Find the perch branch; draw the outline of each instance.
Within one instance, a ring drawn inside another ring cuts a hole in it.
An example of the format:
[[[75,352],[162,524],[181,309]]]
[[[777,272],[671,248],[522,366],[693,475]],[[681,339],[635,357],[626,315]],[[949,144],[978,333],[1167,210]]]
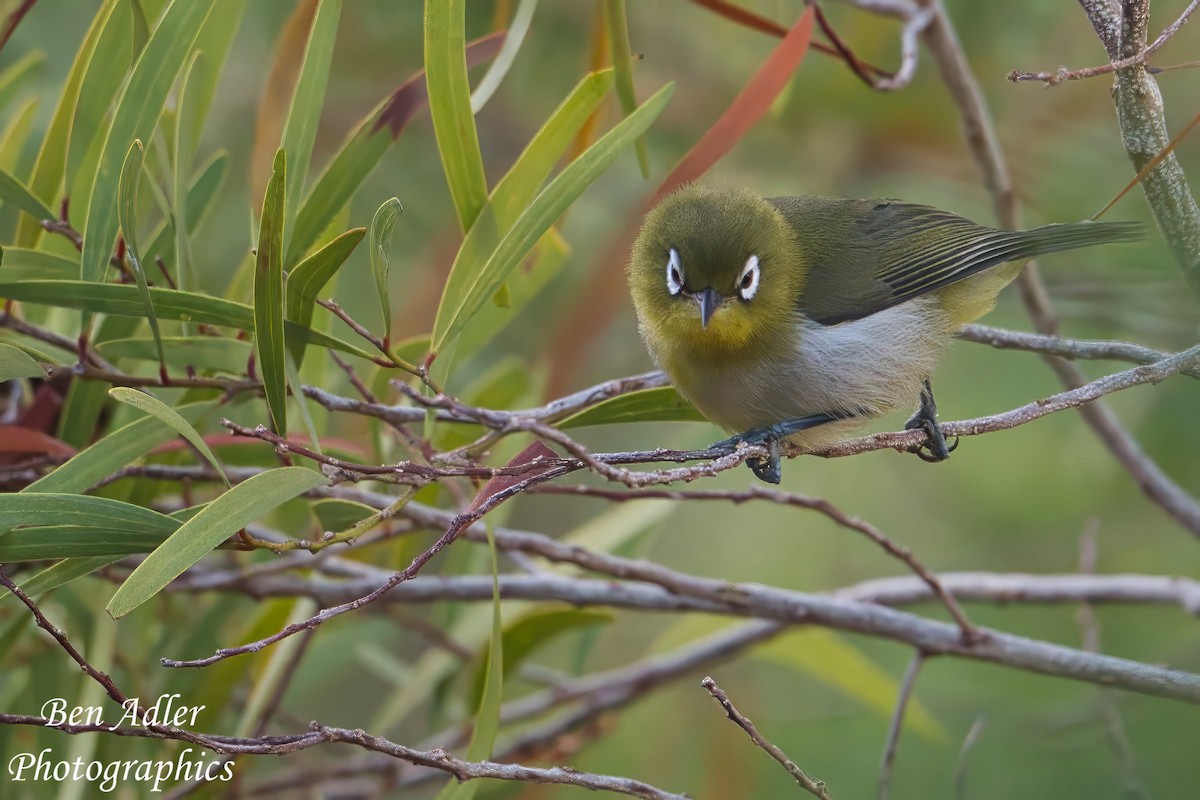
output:
[[[787,770],[800,786],[813,795],[824,800],[831,800],[824,783],[811,778],[778,747],[761,734],[751,720],[743,714],[735,707],[726,694],[711,677],[705,677],[700,683],[721,706],[729,719],[743,729],[755,745],[764,751]]]

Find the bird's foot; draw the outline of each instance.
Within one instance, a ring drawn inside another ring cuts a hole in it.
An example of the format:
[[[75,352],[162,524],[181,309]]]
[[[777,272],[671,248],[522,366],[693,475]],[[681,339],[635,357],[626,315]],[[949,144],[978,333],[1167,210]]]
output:
[[[715,443],[710,449],[735,447],[740,444],[767,446],[768,454],[765,458],[753,457],[747,459],[746,463],[756,477],[765,482],[773,484],[780,484],[782,472],[780,450],[780,442],[792,434],[826,423],[846,418],[847,415],[827,414],[818,414],[779,422],[769,426],[753,428],[743,433]]]
[[[952,444],[948,442],[937,420],[937,410],[929,381],[927,379],[921,394],[920,406],[914,415],[905,425],[905,430],[922,429],[926,435],[926,442],[908,447],[908,452],[914,453],[923,461],[934,463],[946,460],[959,444],[959,437],[954,437]]]

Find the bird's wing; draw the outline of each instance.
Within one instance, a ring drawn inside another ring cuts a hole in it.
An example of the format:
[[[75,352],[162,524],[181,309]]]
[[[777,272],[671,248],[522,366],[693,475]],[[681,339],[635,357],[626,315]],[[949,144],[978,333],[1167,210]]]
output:
[[[964,279],[990,267],[1007,262],[1028,259],[1040,253],[1088,243],[1087,227],[1062,236],[1079,225],[1048,226],[1030,231],[1006,231],[984,227],[962,217],[927,206],[890,201],[819,198],[777,198],[772,200],[801,238],[809,262],[806,281],[797,305],[806,316],[821,324],[834,324],[861,318]],[[1046,234],[1052,229],[1062,229],[1058,236]]]

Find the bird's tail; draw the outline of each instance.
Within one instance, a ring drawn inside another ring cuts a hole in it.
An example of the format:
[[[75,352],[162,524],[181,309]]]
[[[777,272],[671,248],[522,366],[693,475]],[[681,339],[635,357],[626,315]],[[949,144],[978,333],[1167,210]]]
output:
[[[1083,222],[1052,224],[1028,230],[1024,232],[1030,245],[1029,256],[1035,256],[1060,251],[1081,248],[1099,244],[1137,241],[1145,237],[1145,227],[1139,222],[1109,222],[1081,221]]]

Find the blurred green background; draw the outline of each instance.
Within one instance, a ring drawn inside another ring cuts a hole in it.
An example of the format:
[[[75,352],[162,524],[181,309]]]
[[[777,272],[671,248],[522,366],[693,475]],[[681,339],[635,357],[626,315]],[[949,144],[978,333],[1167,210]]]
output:
[[[802,459],[785,463],[784,489],[820,496],[875,524],[937,571],[1070,572],[1077,568],[1081,532],[1098,531],[1098,571],[1199,575],[1198,543],[1147,500],[1075,413],[1061,413],[1017,429],[965,440],[948,464],[931,465],[888,451],[835,460]],[[639,99],[676,80],[675,98],[647,136],[653,176],[643,180],[631,150],[572,209],[562,230],[573,251],[553,284],[482,356],[460,366],[450,385],[461,388],[498,359],[516,357],[538,385],[568,390],[650,368],[625,293],[623,258],[601,257],[664,175],[723,110],[777,41],[679,0],[634,0],[628,7]],[[711,172],[708,181],[774,194],[810,193],[896,197],[947,208],[992,223],[991,200],[963,142],[957,112],[925,51],[912,85],[893,93],[873,93],[836,60],[811,52],[770,115]],[[1077,3],[1016,0],[1000,4],[947,0],[946,5],[991,108],[1030,225],[1081,219],[1094,213],[1133,176],[1117,132],[1106,77],[1049,88],[1005,81],[1007,71],[1103,63],[1104,54]],[[967,798],[1126,797],[1093,687],[964,661],[937,658],[921,670],[915,694],[945,733],[943,741],[906,730],[899,747],[893,797],[950,797],[962,739],[977,717],[987,721],[967,759]],[[903,571],[876,546],[816,515],[768,505],[702,505],[666,509],[630,551],[677,570],[814,592]],[[608,718],[604,731],[569,760],[578,769],[626,775],[706,800],[798,796],[790,778],[729,723],[699,685],[700,671]],[[708,670],[767,735],[841,799],[873,796],[890,701],[875,709],[863,692],[835,690],[821,668],[747,656]],[[1171,351],[1195,343],[1197,306],[1156,232],[1142,245],[1055,255],[1042,266],[1068,336],[1117,338]],[[394,194],[405,204],[393,248],[391,283],[396,337],[425,332],[460,237],[426,113],[404,132],[350,210],[350,224],[366,226],[375,207]],[[219,86],[199,154],[226,147],[233,156],[223,202],[192,242],[205,290],[222,295],[251,241],[249,168],[256,112],[276,38],[294,3],[251,1]],[[587,67],[596,5],[578,0],[542,0],[514,68],[477,120],[485,163],[493,184]],[[415,0],[347,0],[314,159],[318,166],[373,104],[421,67],[421,4]],[[390,682],[366,665],[380,650],[411,663],[426,645],[380,619],[350,615],[322,628],[285,701],[285,719],[365,726]],[[1038,356],[960,342],[936,375],[942,417],[965,418],[1007,410],[1062,388]],[[1200,720],[1192,707],[1136,695],[1116,695],[1141,778],[1155,798],[1195,797]],[[1196,384],[1176,378],[1111,397],[1113,409],[1158,463],[1187,490],[1200,493]],[[1200,642],[1195,621],[1177,608],[1099,608],[1104,652],[1200,671]],[[44,95],[38,125],[43,125],[97,1],[36,5],[0,56],[0,68],[35,48],[47,54],[33,91]],[[620,611],[587,648],[574,636],[539,654],[538,661],[562,670],[612,668],[659,648],[679,619]],[[1077,646],[1081,636],[1076,607],[968,606],[972,620],[1011,632]],[[707,424],[645,424],[579,432],[594,450],[703,446],[721,435]],[[560,535],[609,510],[599,501],[527,495],[512,505],[507,524]],[[840,34],[868,61],[892,68],[898,59],[897,24],[833,2],[826,11]],[[340,274],[333,296],[363,320],[378,320],[363,247]],[[1173,131],[1199,110],[1194,70],[1159,76]],[[118,653],[147,663],[125,668],[165,683],[152,661],[169,650],[123,624]],[[901,646],[847,635],[847,641],[898,682],[911,653]],[[238,619],[254,602],[243,598],[183,603],[176,597],[172,618]],[[487,784],[480,797],[583,798],[583,789]],[[789,26],[803,9],[800,0],[744,0],[743,5]],[[1155,64],[1173,64],[1194,57],[1200,32],[1187,28],[1155,57]],[[381,734],[412,744],[439,727],[431,711]],[[986,323],[1028,330],[1028,321],[1011,289]],[[98,582],[62,610],[81,619],[102,605],[112,587]],[[491,30],[497,3],[470,0],[468,39]],[[39,696],[76,675],[50,650]],[[483,568],[478,546],[462,543],[443,569]],[[598,323],[579,314],[598,291],[621,300]],[[1134,191],[1108,217],[1149,220],[1143,198]],[[1186,172],[1200,175],[1200,144],[1189,140],[1178,151]],[[749,486],[750,472],[740,469],[704,483],[704,488]],[[1184,6],[1158,0],[1150,30],[1160,31]],[[416,607],[414,612],[446,625],[461,609]],[[0,678],[0,696],[10,698],[32,687]],[[249,777],[279,768],[265,761],[244,765]],[[0,732],[0,752],[14,752],[19,740]],[[1083,370],[1097,377],[1116,365],[1087,362]],[[610,98],[601,129],[620,117]],[[919,610],[942,619],[944,611],[930,603]],[[528,688],[513,680],[506,697]],[[895,430],[901,416],[875,426]],[[131,744],[104,742],[114,754]]]

